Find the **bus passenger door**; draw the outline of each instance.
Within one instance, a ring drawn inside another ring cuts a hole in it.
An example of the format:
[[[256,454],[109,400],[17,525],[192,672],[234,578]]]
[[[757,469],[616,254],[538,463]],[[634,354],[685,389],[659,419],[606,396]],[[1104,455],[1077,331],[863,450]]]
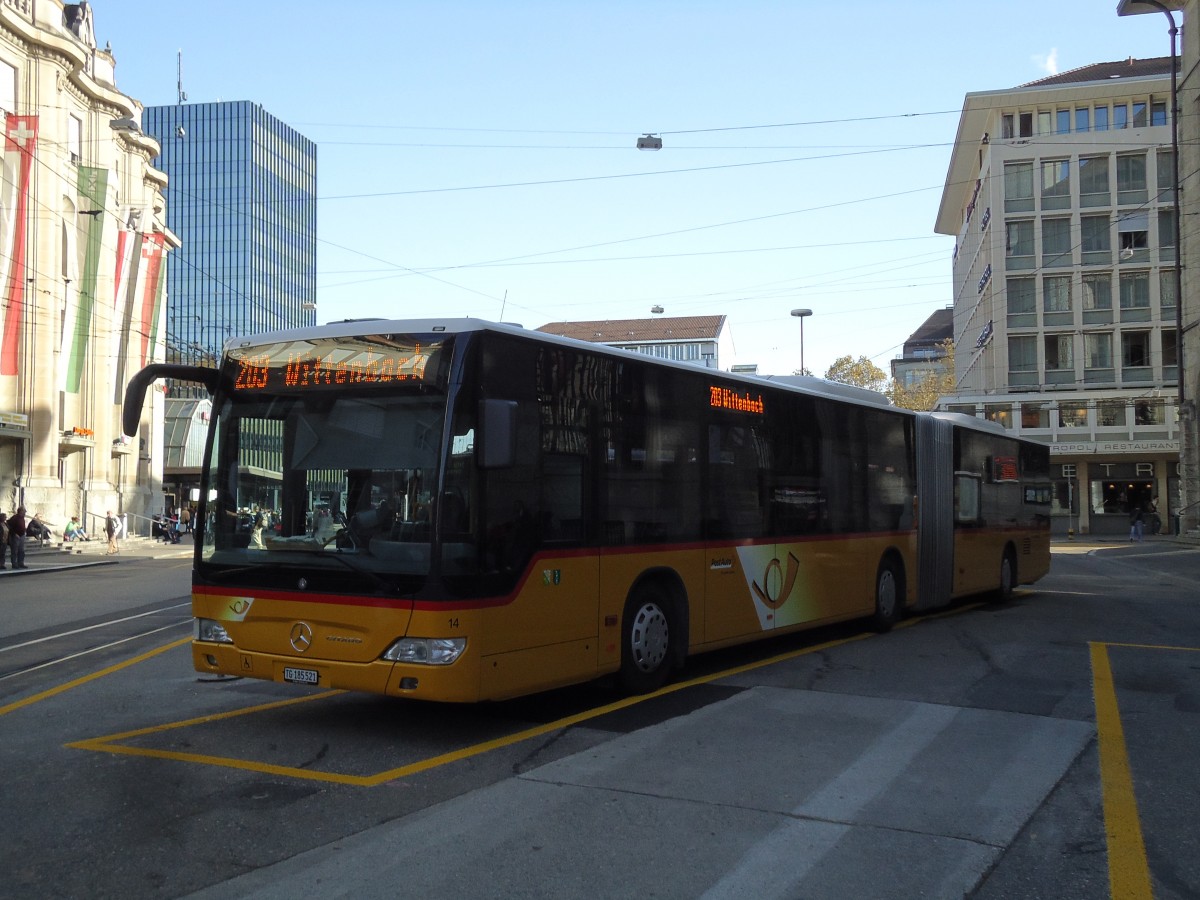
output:
[[[767,449],[762,423],[737,418],[708,425],[708,489],[705,493],[705,539],[706,561],[704,642],[711,644],[774,629],[775,615],[770,592],[778,589],[775,580],[776,543],[767,535],[767,503],[763,495],[767,482]]]

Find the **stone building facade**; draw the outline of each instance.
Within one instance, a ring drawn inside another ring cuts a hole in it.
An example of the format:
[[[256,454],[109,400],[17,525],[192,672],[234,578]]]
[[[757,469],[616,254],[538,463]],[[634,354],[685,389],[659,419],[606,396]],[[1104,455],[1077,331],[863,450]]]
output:
[[[92,530],[108,509],[137,518],[161,506],[163,395],[153,391],[136,436],[125,437],[119,424],[124,387],[130,375],[150,361],[162,360],[165,256],[180,244],[164,222],[166,176],[151,167],[160,145],[140,129],[141,104],[117,90],[112,50],[96,46],[91,6],[51,0],[0,0],[0,116],[5,127],[0,189],[0,508],[8,512],[20,505],[59,527],[75,514]]]

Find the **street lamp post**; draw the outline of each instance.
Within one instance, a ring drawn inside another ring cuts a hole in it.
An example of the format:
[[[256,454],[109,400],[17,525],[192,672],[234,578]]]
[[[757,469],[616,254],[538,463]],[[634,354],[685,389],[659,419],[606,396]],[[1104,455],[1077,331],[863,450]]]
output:
[[[802,308],[791,310],[791,316],[796,317],[800,319],[800,346],[801,364],[800,371],[802,375],[807,373],[805,372],[804,351],[804,319],[812,315],[812,309]]]
[[[1174,216],[1176,319],[1176,365],[1178,389],[1178,417],[1180,426],[1181,470],[1179,498],[1179,506],[1176,512],[1177,530],[1184,531],[1184,514],[1196,507],[1200,500],[1192,495],[1188,481],[1193,476],[1196,453],[1195,441],[1192,437],[1192,414],[1186,395],[1183,314],[1184,298],[1182,280],[1184,258],[1182,242],[1182,210],[1180,200],[1179,118],[1180,114],[1178,79],[1179,60],[1178,43],[1179,27],[1170,8],[1160,0],[1124,0],[1118,7],[1118,12],[1123,15],[1131,4],[1145,5],[1160,11],[1167,17],[1169,25],[1171,72],[1171,135],[1173,162],[1172,185]]]

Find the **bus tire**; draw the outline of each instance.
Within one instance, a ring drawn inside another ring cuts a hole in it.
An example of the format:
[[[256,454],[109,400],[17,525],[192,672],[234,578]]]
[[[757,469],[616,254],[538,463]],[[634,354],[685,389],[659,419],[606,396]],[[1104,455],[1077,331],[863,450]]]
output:
[[[678,633],[674,620],[672,604],[667,594],[660,587],[644,586],[635,591],[626,602],[622,624],[622,645],[620,671],[620,685],[628,693],[648,693],[662,686],[669,675],[675,654],[672,644]]]
[[[995,593],[996,600],[1003,603],[1011,600],[1017,581],[1017,564],[1015,554],[1012,547],[1007,546],[1001,559],[999,585]]]
[[[899,563],[891,556],[882,559],[877,572],[875,584],[875,611],[871,619],[871,625],[874,631],[883,633],[891,630],[901,617],[905,603],[905,593],[902,569]]]

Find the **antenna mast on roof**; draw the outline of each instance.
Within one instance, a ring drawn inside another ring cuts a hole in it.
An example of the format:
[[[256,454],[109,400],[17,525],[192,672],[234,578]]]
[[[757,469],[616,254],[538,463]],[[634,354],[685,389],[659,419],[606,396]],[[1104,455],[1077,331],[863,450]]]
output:
[[[178,102],[181,105],[187,101],[187,96],[183,89],[182,82],[182,50],[178,50],[177,65],[177,80]]]

